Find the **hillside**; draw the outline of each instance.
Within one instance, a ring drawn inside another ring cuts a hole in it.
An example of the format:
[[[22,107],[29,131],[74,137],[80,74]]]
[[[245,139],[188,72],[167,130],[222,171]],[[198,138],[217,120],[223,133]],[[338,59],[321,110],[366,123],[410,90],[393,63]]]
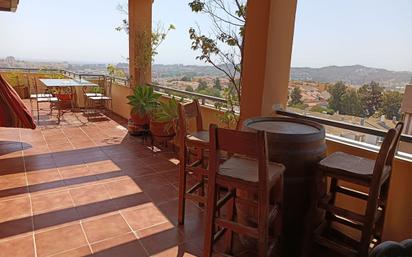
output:
[[[311,81],[328,82],[332,83],[338,81],[343,81],[355,85],[362,85],[371,81],[375,81],[386,87],[402,87],[411,81],[412,76],[412,72],[401,72],[391,71],[384,69],[366,67],[361,65],[354,65],[352,66],[330,66],[319,68],[295,67],[291,69],[291,76],[292,80],[304,80]]]

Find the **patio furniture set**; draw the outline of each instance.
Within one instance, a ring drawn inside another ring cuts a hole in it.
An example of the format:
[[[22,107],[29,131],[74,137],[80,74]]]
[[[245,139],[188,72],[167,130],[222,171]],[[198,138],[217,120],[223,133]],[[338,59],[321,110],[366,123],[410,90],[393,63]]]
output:
[[[179,105],[179,153],[180,165],[178,223],[185,225],[185,204],[187,200],[195,201],[205,208],[204,256],[232,256],[234,233],[238,234],[242,243],[255,247],[258,256],[315,256],[312,251],[316,248],[328,249],[338,256],[348,256],[361,257],[367,256],[370,250],[382,241],[382,231],[387,205],[388,189],[392,168],[392,164],[404,123],[398,123],[396,127],[389,130],[382,144],[376,160],[372,160],[340,152],[326,155],[325,130],[322,125],[304,120],[280,117],[258,118],[246,121],[242,131],[219,128],[215,125],[210,125],[209,131],[203,130],[202,118],[198,101]],[[360,214],[338,205],[335,198],[339,193],[362,200],[366,203],[366,213]],[[346,235],[345,230],[339,229],[342,225],[358,231],[360,236],[356,239]],[[189,188],[188,181],[197,181]],[[360,190],[359,186],[366,187],[366,191]],[[187,125],[193,119],[192,126]]]
[[[111,86],[111,82],[106,83],[102,86],[83,79],[39,79],[36,77],[28,78],[29,82],[30,102],[32,109],[37,111],[37,120],[40,121],[40,103],[49,103],[50,109],[50,115],[52,115],[53,110],[57,110],[57,119],[59,124],[64,113],[71,110],[82,108],[84,113],[88,118],[92,115],[96,113],[98,109],[104,109],[109,106],[112,110]],[[35,101],[36,109],[33,108],[33,101]]]

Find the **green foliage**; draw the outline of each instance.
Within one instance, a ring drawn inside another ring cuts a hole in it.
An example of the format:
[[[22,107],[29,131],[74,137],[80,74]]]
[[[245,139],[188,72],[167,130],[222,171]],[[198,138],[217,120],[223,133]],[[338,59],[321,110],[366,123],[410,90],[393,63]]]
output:
[[[143,116],[152,114],[153,110],[157,107],[160,94],[154,93],[154,91],[153,87],[145,85],[141,85],[143,86],[137,86],[134,90],[133,95],[128,96],[127,99],[129,100],[128,104],[132,106],[132,113],[136,113],[143,117]]]
[[[300,104],[289,105],[290,107],[298,109],[305,110],[309,107],[308,106],[307,104],[299,103]]]
[[[216,97],[221,97],[221,91],[216,89],[217,88],[211,88],[207,87],[207,88],[200,90],[197,89],[196,92],[200,94],[208,95]]]
[[[301,92],[302,94],[300,87],[294,87],[291,93],[291,99],[289,104],[292,105],[296,105],[303,104],[302,100],[302,96]]]
[[[221,87],[220,79],[218,78],[216,78],[214,82],[214,86],[213,87],[218,90],[222,90],[222,85]]]
[[[206,90],[208,88],[208,84],[203,80],[199,80],[199,84],[196,90],[198,92],[204,90]]]
[[[186,91],[190,92],[194,92],[194,90],[192,86],[190,85],[188,85],[185,90]]]
[[[379,83],[373,81],[369,84],[363,85],[358,91],[359,96],[363,111],[366,116],[369,117],[375,114],[375,112],[381,108],[384,88],[379,85]]]
[[[163,102],[159,102],[159,108],[154,112],[154,116],[153,117],[155,121],[162,122],[172,122],[177,120],[178,118],[178,102],[175,98],[171,98],[170,100]]]
[[[317,106],[314,106],[309,110],[313,112],[323,113],[331,115],[332,115],[336,112],[333,109],[327,108],[321,106],[315,105]]]
[[[164,102],[159,102],[159,106],[154,113],[153,117],[154,121],[167,123],[164,128],[165,133],[169,133],[177,130],[178,110],[178,103],[177,101],[174,97],[169,100]]]
[[[360,99],[356,90],[354,89],[347,89],[346,91],[341,98],[341,102],[340,104],[341,106],[340,113],[346,115],[358,116],[362,117],[363,115],[363,111]]]
[[[329,86],[328,91],[329,92],[331,96],[329,100],[329,108],[333,109],[333,110],[341,112],[342,108],[341,104],[343,95],[346,93],[347,87],[344,83],[340,81],[341,82],[337,82],[335,85]]]
[[[109,64],[106,69],[109,75],[112,76],[116,77],[125,78],[126,76],[126,74],[123,69],[117,68],[115,65]]]
[[[394,117],[399,120],[401,117],[401,112],[400,112],[403,96],[404,95],[397,91],[387,91],[383,93],[381,110],[382,114],[384,114],[387,119],[391,119]]]
[[[239,120],[235,110],[240,105],[241,95],[242,80],[241,80],[243,56],[244,35],[246,19],[246,0],[229,0],[225,1],[219,0],[191,0],[188,5],[194,13],[199,13],[204,14],[209,17],[212,25],[212,34],[208,35],[202,34],[201,28],[196,29],[192,27],[189,30],[189,36],[192,42],[192,50],[196,51],[200,54],[195,58],[213,66],[213,67],[225,74],[231,83],[231,87],[223,93],[228,103],[219,105],[223,112],[228,112],[221,118],[227,121],[235,118],[238,126]]]
[[[181,81],[190,82],[192,81],[192,78],[188,76],[183,76],[185,77],[182,77]]]

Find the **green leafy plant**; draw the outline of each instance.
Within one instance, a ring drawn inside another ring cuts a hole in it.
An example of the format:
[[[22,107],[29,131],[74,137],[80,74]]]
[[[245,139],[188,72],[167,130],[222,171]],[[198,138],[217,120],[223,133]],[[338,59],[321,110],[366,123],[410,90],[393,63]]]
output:
[[[131,114],[137,114],[142,117],[147,115],[151,115],[153,111],[154,111],[158,104],[158,100],[160,96],[160,94],[155,93],[153,87],[145,85],[141,86],[136,86],[133,92],[133,95],[128,96],[127,99],[129,100],[128,104],[132,106]]]
[[[168,123],[165,127],[165,132],[169,132],[173,129],[175,131],[176,131],[178,116],[178,102],[175,98],[171,98],[170,100],[163,102],[159,102],[158,109],[154,112],[153,119],[156,122]]]

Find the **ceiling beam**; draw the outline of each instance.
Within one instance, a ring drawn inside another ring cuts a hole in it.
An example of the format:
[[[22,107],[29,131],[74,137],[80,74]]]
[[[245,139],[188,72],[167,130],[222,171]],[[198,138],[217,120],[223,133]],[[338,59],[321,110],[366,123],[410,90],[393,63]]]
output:
[[[18,3],[19,5],[19,0],[0,0],[0,11],[4,11],[15,12],[17,9]]]

